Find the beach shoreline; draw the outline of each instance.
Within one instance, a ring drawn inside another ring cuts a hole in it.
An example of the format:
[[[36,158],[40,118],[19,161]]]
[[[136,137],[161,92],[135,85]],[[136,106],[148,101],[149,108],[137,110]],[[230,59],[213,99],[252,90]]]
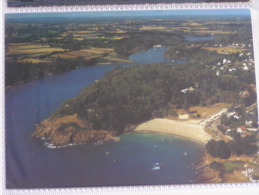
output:
[[[181,121],[163,118],[156,118],[149,121],[143,123],[137,126],[134,130],[134,131],[141,132],[152,132],[165,133],[179,136],[183,137],[200,142],[200,143],[205,144],[211,139],[211,136],[207,133],[206,133],[203,125],[199,124],[199,120],[183,120]]]

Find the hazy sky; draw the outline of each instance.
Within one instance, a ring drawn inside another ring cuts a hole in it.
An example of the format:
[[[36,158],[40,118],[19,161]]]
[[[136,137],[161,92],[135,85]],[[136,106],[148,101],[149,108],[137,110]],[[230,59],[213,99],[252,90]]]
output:
[[[30,13],[12,14],[8,14],[7,13],[6,18],[35,18],[56,17],[83,17],[87,18],[108,17],[113,17],[118,16],[116,17],[127,16],[131,17],[134,16],[169,16],[182,15],[186,16],[191,15],[228,15],[242,16],[246,15],[249,16],[250,14],[250,10],[248,9],[234,9],[212,10],[206,9],[204,10],[186,10],[154,11],[112,11],[90,12],[74,12],[52,13]]]

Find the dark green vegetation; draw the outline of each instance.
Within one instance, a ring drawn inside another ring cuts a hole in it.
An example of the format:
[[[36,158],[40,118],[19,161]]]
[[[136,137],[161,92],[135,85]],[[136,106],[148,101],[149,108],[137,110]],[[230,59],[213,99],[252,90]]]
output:
[[[258,137],[254,136],[255,135],[250,136],[242,137],[239,135],[237,135],[234,140],[227,143],[226,144],[223,140],[219,141],[212,140],[207,143],[206,146],[206,150],[211,156],[216,158],[227,159],[234,155],[240,156],[241,155],[251,155],[255,154],[258,150],[258,146],[257,145],[258,141]]]
[[[73,69],[90,66],[94,65],[97,63],[97,59],[92,59],[87,61],[81,58],[69,59],[61,59],[59,58],[50,63],[39,63],[36,65],[33,63],[26,63],[14,61],[10,61],[6,67],[6,85],[11,85],[15,84],[19,82],[27,82],[33,79],[37,79],[42,78],[49,75],[61,73],[73,70]]]
[[[220,163],[215,161],[213,162],[209,165],[210,168],[215,170],[219,172],[221,176],[222,177],[224,173],[230,173],[234,171],[235,170],[239,169],[243,169],[244,165],[244,162],[240,161],[228,161],[224,163]]]
[[[79,118],[92,124],[94,129],[115,130],[121,132],[129,125],[140,123],[149,119],[159,117],[163,117],[167,115],[169,111],[175,108],[187,108],[192,105],[208,105],[220,102],[227,102],[229,103],[238,102],[242,99],[238,95],[239,91],[243,90],[247,87],[248,83],[240,82],[238,78],[228,75],[217,77],[210,69],[200,65],[182,65],[176,66],[169,64],[150,64],[148,65],[137,65],[130,67],[117,69],[109,73],[101,80],[88,87],[80,93],[80,95],[65,102],[55,113],[52,117],[59,117],[76,113],[78,114]],[[194,90],[184,93],[180,90],[191,87],[192,85]],[[225,82],[229,83],[229,86],[226,86]]]

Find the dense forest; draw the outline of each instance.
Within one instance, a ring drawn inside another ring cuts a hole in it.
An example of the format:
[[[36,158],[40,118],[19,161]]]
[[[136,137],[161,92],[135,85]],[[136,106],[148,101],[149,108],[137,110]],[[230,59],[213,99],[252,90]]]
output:
[[[208,105],[220,102],[237,103],[243,100],[238,94],[247,87],[250,83],[242,82],[235,76],[228,75],[216,76],[210,69],[200,65],[194,65],[184,64],[177,66],[163,63],[159,64],[137,65],[124,68],[118,68],[106,74],[102,80],[97,81],[82,91],[80,95],[64,102],[62,106],[54,113],[53,117],[59,117],[72,114],[77,113],[80,119],[92,124],[94,129],[114,130],[121,132],[129,125],[140,123],[153,118],[166,116],[169,112],[174,113],[173,109],[178,108],[183,108],[188,110],[189,106],[194,105]],[[183,94],[182,90],[190,87],[191,90]]]
[[[218,52],[213,52],[201,49],[201,47],[200,46],[187,48],[184,45],[180,46],[171,47],[166,51],[165,56],[172,59],[186,59],[190,61],[191,62],[205,64],[214,64],[222,60],[225,56],[222,55],[217,53]],[[236,55],[235,55],[231,58],[235,59]],[[230,56],[229,54],[228,57]]]

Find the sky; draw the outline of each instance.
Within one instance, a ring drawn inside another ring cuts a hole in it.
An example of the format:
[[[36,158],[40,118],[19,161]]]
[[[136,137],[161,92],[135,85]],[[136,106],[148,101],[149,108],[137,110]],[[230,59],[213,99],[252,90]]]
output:
[[[27,13],[11,14],[7,14],[6,17],[7,19],[16,18],[46,18],[53,17],[51,18],[58,17],[66,17],[70,18],[75,17],[94,18],[103,17],[122,17],[129,16],[127,17],[149,16],[182,16],[199,16],[211,16],[215,15],[220,16],[218,15],[241,16],[249,16],[250,14],[250,10],[248,9],[222,9],[214,10],[206,9],[204,10],[170,10],[162,11],[164,10],[156,11],[112,11],[90,12],[73,12],[45,13]]]

